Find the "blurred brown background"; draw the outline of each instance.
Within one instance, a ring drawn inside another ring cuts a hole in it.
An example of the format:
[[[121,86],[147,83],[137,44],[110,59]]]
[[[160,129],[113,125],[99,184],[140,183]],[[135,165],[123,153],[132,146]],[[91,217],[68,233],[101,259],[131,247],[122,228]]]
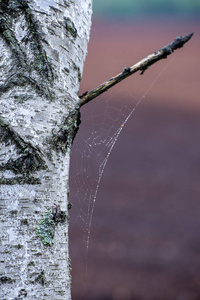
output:
[[[80,94],[95,87],[109,78],[121,72],[124,67],[130,66],[149,54],[169,43],[177,36],[187,34],[194,31],[194,35],[190,42],[167,59],[157,63],[141,76],[136,73],[97,99],[82,108],[82,123],[80,131],[77,135],[74,151],[83,149],[81,136],[91,132],[91,124],[83,122],[93,114],[97,102],[99,107],[109,101],[109,105],[117,108],[132,104],[136,98],[140,99],[149,88],[146,96],[125,125],[110,156],[100,184],[93,216],[88,253],[86,258],[86,244],[83,240],[84,236],[83,230],[77,220],[77,215],[81,209],[75,196],[77,188],[73,179],[77,171],[76,155],[72,152],[70,190],[70,197],[72,204],[70,228],[70,256],[72,260],[72,295],[74,300],[194,300],[200,300],[200,129],[200,26],[197,21],[181,22],[160,20],[160,22],[139,20],[130,22],[122,22],[94,19]],[[151,87],[156,77],[156,83]]]

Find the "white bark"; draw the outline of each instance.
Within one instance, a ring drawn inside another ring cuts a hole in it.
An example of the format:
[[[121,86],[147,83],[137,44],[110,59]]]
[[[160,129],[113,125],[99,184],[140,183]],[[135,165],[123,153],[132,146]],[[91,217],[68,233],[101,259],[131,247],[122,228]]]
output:
[[[5,0],[0,2],[0,198],[1,240],[0,299],[71,299],[70,290],[71,284],[68,245],[68,181],[70,150],[73,137],[77,129],[79,103],[78,90],[86,54],[91,22],[91,0]]]

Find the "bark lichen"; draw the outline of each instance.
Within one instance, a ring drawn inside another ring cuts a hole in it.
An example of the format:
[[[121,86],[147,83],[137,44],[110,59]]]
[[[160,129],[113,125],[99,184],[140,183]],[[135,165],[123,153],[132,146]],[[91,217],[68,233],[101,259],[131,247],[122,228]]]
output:
[[[66,29],[66,31],[70,33],[73,38],[76,38],[77,36],[77,29],[76,29],[74,24],[72,20],[68,17],[64,17],[64,25]]]
[[[55,225],[53,220],[53,216],[51,211],[47,211],[43,216],[42,220],[40,221],[36,230],[37,235],[42,238],[42,241],[44,245],[52,246],[54,243]]]
[[[43,216],[42,220],[40,221],[36,230],[37,235],[42,238],[42,243],[45,245],[49,246],[53,246],[54,243],[55,227],[57,223],[64,223],[67,218],[66,212],[60,210],[60,206],[56,205],[54,205],[50,211],[46,212]]]

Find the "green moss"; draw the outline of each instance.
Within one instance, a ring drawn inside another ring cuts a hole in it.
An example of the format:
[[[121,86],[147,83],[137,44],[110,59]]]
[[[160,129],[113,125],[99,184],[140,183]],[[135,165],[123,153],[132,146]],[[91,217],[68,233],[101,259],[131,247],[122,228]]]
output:
[[[44,245],[53,246],[54,242],[55,226],[59,223],[63,223],[68,219],[66,213],[66,212],[60,210],[60,206],[59,205],[55,205],[52,207],[52,211],[49,211],[44,214],[42,220],[40,221],[36,230],[37,235],[42,238],[42,241]]]
[[[70,18],[64,17],[64,22],[63,22],[67,32],[69,32],[73,38],[76,38],[77,36],[77,29],[76,29],[74,24]]]
[[[55,224],[53,220],[53,216],[51,210],[43,215],[43,219],[40,221],[38,226],[36,230],[37,235],[42,238],[42,241],[44,245],[52,246],[54,242]]]

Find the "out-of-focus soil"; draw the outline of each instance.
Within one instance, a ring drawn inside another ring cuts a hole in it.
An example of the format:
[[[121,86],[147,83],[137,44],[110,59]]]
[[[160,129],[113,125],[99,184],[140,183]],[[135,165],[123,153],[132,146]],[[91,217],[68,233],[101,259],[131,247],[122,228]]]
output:
[[[83,232],[77,222],[73,206],[71,213],[70,238],[70,256],[72,260],[72,294],[74,300],[123,300],[200,300],[200,95],[200,24],[162,24],[142,24],[134,23],[130,25],[93,23],[93,26],[88,56],[85,67],[81,91],[89,90],[121,71],[125,67],[129,66],[173,40],[176,36],[194,31],[195,35],[190,42],[167,59],[154,65],[141,76],[135,74],[124,82],[119,84],[96,101],[102,101],[103,106],[108,98],[110,105],[121,104],[122,106],[142,97],[148,91],[143,100],[124,127],[110,156],[100,186],[94,212],[88,254],[86,263],[86,245],[83,241]],[[95,102],[82,107],[82,134],[92,129],[83,122],[94,112]],[[75,161],[72,155],[71,172],[71,202],[75,191],[73,176]],[[81,148],[80,132],[77,136],[77,145]],[[152,85],[156,77],[156,82]]]

